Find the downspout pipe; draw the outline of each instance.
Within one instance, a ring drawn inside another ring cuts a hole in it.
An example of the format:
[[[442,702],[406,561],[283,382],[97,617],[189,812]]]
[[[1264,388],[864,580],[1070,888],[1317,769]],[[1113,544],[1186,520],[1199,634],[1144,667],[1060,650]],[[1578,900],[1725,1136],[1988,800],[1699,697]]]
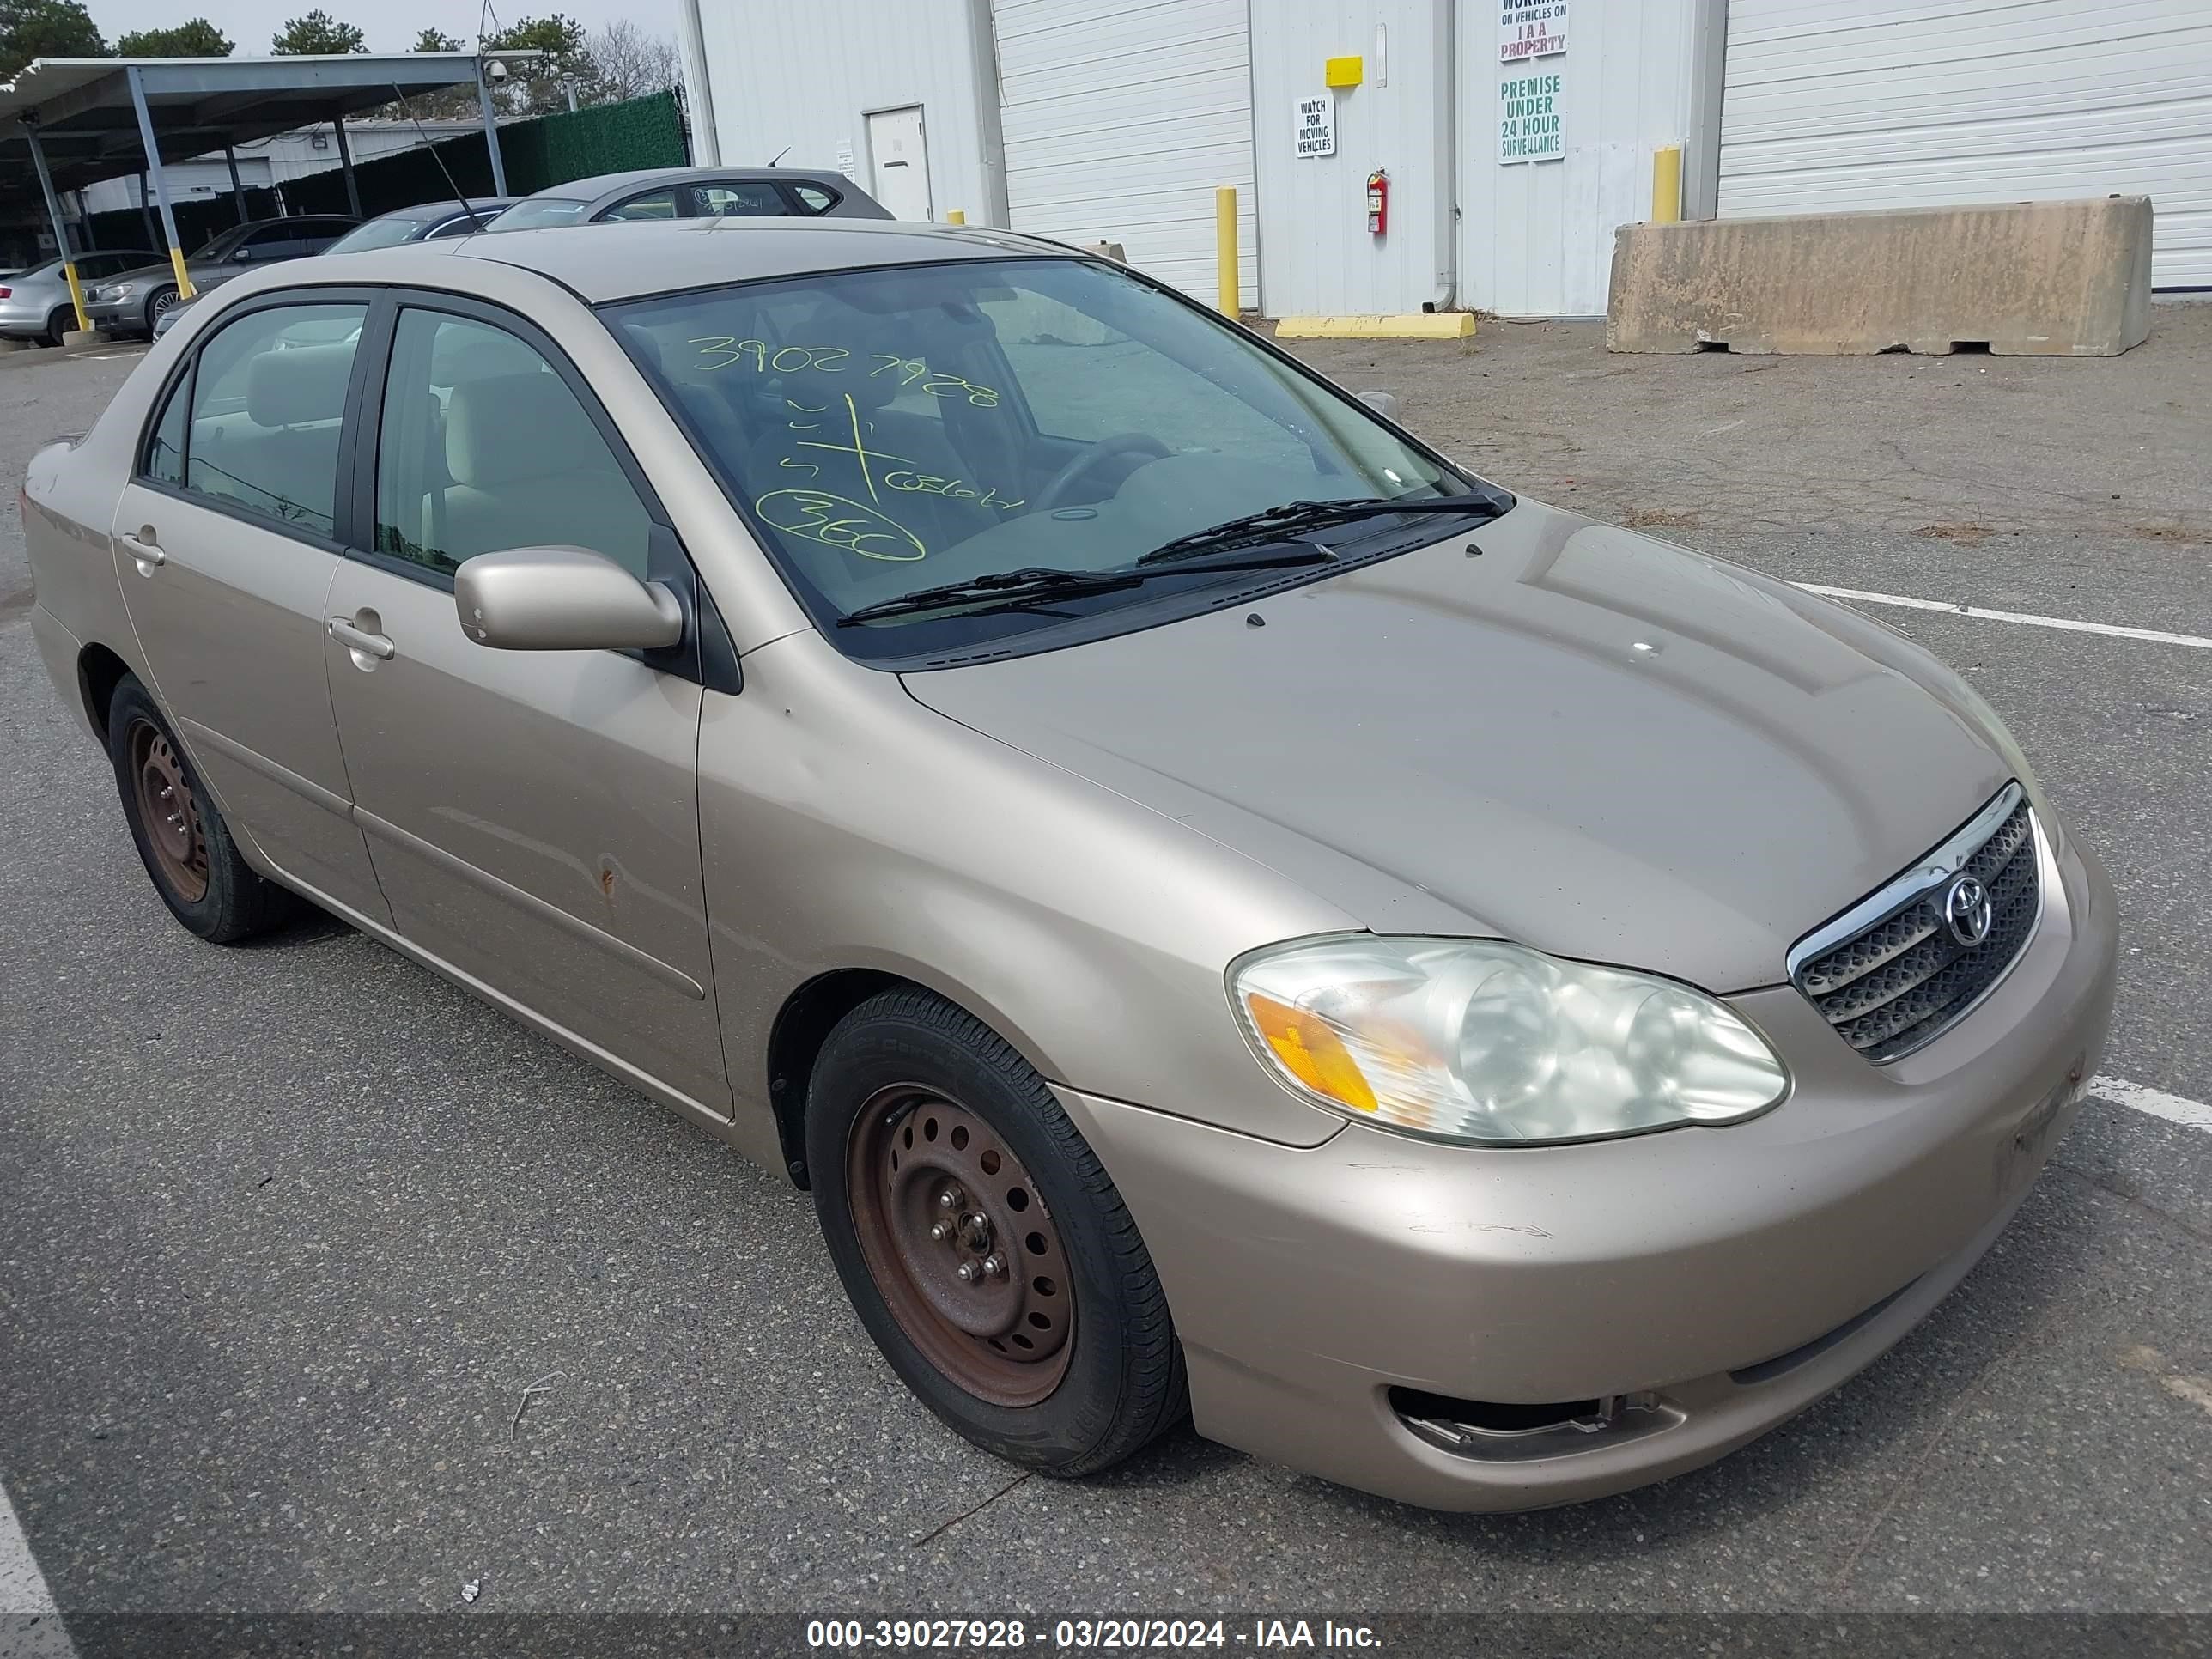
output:
[[[1000,228],[1011,228],[1001,112],[1002,100],[996,38],[990,0],[969,0],[969,48],[977,118],[980,184],[983,205],[981,222]]]
[[[1441,3],[1434,8],[1438,21],[1435,46],[1437,115],[1435,124],[1437,146],[1437,171],[1442,208],[1438,216],[1438,260],[1434,296],[1423,308],[1433,312],[1449,312],[1456,305],[1462,218],[1459,200],[1460,122],[1455,22],[1458,5]]]
[[[694,166],[720,166],[721,161],[712,87],[712,78],[706,54],[700,0],[679,0],[678,13],[679,52],[691,131],[692,162]]]

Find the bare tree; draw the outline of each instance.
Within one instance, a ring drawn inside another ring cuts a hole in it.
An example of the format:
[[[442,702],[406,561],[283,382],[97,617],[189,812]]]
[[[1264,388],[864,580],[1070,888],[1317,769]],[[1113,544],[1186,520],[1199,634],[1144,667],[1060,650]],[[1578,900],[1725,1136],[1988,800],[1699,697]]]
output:
[[[678,50],[672,40],[652,33],[628,18],[609,22],[591,37],[588,52],[597,74],[590,101],[616,101],[667,89],[678,84],[681,77]]]

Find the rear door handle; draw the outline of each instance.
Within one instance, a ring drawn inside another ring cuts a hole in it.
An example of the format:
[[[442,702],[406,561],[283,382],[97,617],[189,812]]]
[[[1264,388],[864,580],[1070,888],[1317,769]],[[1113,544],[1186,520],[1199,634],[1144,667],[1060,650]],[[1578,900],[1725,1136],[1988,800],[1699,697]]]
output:
[[[331,636],[349,649],[381,660],[390,660],[397,654],[394,642],[386,635],[365,630],[342,616],[329,618],[328,631]]]
[[[150,526],[142,526],[138,533],[119,532],[118,538],[130,551],[143,574],[150,574],[150,569],[167,563],[167,556],[160,547]]]

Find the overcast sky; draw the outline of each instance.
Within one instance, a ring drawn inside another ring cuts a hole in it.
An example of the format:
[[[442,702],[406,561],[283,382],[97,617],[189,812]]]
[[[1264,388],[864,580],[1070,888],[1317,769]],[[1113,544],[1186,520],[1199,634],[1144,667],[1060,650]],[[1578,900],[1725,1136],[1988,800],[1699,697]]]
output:
[[[409,48],[422,27],[436,27],[471,45],[478,33],[480,10],[471,0],[85,0],[93,19],[111,44],[123,33],[168,25],[203,14],[234,43],[239,55],[267,53],[271,39],[288,20],[319,6],[337,19],[362,27],[371,50],[397,52]],[[524,16],[560,12],[576,18],[589,33],[617,17],[629,18],[653,33],[672,39],[675,32],[675,0],[544,0],[543,4],[506,0],[492,8],[499,26],[509,25]]]

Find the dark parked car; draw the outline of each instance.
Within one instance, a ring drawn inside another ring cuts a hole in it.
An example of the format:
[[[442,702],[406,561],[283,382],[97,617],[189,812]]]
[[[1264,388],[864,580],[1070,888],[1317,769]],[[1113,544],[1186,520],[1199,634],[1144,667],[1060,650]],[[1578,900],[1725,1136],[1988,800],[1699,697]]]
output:
[[[602,222],[729,216],[835,216],[886,220],[893,216],[841,173],[792,169],[708,167],[646,169],[611,173],[570,181],[528,196],[499,216],[489,228],[501,231]]]
[[[186,270],[195,290],[204,293],[253,266],[321,253],[360,222],[346,216],[302,216],[244,223],[218,234],[187,258]],[[152,334],[161,314],[176,303],[179,296],[174,273],[165,258],[124,272],[87,293],[87,313],[94,328],[105,333]]]
[[[322,251],[333,255],[468,234],[487,228],[491,219],[519,199],[512,197],[486,197],[428,203],[394,210],[361,223]],[[193,301],[167,306],[155,319],[152,332],[155,339],[161,337]]]

